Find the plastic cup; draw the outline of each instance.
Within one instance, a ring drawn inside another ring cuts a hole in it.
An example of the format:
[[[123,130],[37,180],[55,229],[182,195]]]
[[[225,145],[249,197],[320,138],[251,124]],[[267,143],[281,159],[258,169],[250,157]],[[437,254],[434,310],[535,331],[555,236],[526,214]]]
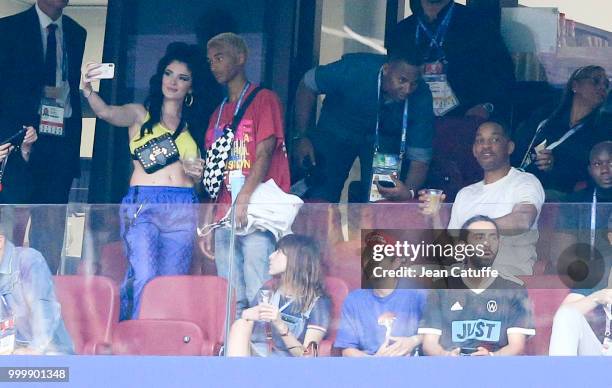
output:
[[[259,303],[262,304],[270,304],[271,297],[272,295],[272,291],[270,290],[261,290],[260,293],[260,298]]]
[[[188,175],[195,176],[199,176],[204,166],[204,160],[200,158],[194,157],[187,157],[182,160],[184,172]]]
[[[427,208],[427,212],[431,214],[437,213],[440,209],[441,205],[441,197],[443,193],[443,191],[438,189],[427,189],[427,191],[429,199],[429,203]]]

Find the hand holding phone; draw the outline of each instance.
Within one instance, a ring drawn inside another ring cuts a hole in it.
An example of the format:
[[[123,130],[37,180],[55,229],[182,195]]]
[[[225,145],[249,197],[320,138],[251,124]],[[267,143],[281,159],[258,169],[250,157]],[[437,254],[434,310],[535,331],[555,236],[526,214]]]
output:
[[[83,81],[86,83],[90,83],[94,80],[109,79],[114,79],[115,65],[112,63],[88,63],[85,67],[83,74]]]
[[[387,188],[392,188],[396,187],[395,183],[393,181],[383,180],[378,180],[378,184],[382,187]]]
[[[24,139],[26,135],[27,129],[28,128],[24,127],[23,128],[11,136],[0,143],[0,145],[10,144],[14,146],[20,146]]]

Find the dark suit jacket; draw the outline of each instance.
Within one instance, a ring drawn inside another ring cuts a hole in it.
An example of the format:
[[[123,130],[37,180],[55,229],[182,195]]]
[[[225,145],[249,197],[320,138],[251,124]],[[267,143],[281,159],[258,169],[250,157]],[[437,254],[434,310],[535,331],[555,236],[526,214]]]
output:
[[[507,109],[508,96],[514,82],[514,65],[498,29],[469,7],[456,3],[443,47],[448,61],[448,80],[461,105],[450,113],[450,115],[463,115],[467,110],[475,105],[488,102],[493,103],[498,111]],[[419,14],[423,13],[419,8],[415,13],[402,21],[398,24],[392,34],[388,45],[390,50],[399,49],[414,50]],[[429,45],[425,34],[421,34],[422,38],[418,48],[421,52],[426,51]]]
[[[0,139],[5,139],[25,125],[32,125],[38,128],[39,120],[38,110],[44,86],[44,61],[39,19],[34,6],[24,12],[0,19]],[[64,15],[62,17],[63,33],[68,61],[68,80],[70,88],[70,101],[72,108],[72,117],[66,120],[65,126],[66,136],[62,138],[47,135],[38,137],[38,141],[34,144],[30,162],[26,165],[19,152],[13,153],[8,162],[3,183],[4,188],[0,194],[0,202],[25,202],[29,200],[28,193],[31,186],[31,177],[40,174],[75,177],[79,175],[80,149],[82,123],[79,90],[80,73],[86,37],[86,31],[72,19]]]

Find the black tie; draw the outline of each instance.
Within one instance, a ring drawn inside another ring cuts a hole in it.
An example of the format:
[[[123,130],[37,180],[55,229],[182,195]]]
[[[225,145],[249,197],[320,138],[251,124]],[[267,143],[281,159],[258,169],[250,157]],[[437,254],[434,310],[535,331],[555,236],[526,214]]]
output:
[[[56,32],[57,26],[56,24],[50,24],[47,28],[48,31],[46,48],[47,47],[45,59],[45,85],[56,87],[56,76],[57,56],[56,52],[57,48]]]

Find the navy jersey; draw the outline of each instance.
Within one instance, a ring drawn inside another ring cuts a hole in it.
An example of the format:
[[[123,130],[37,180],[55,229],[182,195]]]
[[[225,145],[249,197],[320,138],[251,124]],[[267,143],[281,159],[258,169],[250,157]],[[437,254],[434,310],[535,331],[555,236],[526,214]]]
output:
[[[535,335],[531,314],[531,305],[525,289],[510,281],[502,278],[497,278],[489,287],[483,290],[459,289],[439,289],[431,291],[423,318],[419,326],[418,334],[433,334],[440,335],[440,345],[448,350],[459,347],[475,348],[479,346],[485,347],[490,351],[495,351],[507,345],[509,333],[521,333],[528,336]]]

